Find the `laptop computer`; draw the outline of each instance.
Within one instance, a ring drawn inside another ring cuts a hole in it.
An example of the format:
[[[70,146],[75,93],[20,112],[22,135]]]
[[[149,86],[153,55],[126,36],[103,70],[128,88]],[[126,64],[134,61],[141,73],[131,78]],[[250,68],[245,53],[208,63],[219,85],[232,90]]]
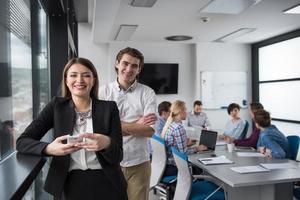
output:
[[[217,137],[218,133],[215,131],[207,130],[203,129],[201,132],[199,143],[199,145],[205,145],[207,147],[207,151],[203,151],[205,152],[210,151],[214,151],[216,146]]]

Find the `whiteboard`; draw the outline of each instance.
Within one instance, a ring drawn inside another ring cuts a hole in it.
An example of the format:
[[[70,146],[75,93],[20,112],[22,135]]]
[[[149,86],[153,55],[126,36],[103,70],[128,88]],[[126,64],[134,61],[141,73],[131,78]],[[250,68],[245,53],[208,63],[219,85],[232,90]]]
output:
[[[201,82],[201,92],[200,92],[203,105],[204,108],[211,109],[218,109],[227,107],[231,103],[236,103],[243,107],[247,107],[247,72],[243,71],[203,71],[200,76]]]

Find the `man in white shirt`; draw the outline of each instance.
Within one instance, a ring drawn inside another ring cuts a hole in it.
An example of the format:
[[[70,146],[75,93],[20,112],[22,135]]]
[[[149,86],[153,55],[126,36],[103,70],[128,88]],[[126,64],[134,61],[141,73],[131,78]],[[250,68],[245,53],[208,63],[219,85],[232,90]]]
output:
[[[211,126],[211,125],[208,119],[207,114],[202,111],[202,102],[197,100],[194,103],[193,107],[193,111],[189,112],[187,118],[187,125],[189,126],[198,127],[196,126],[201,127],[206,129]]]
[[[147,144],[148,138],[152,136],[155,131],[154,126],[156,118],[155,114],[156,110],[156,96],[154,91],[148,86],[138,83],[136,78],[141,71],[144,63],[144,58],[141,52],[133,48],[127,47],[119,52],[116,58],[116,62],[115,69],[117,73],[117,80],[101,87],[99,95],[101,99],[108,100],[112,100],[116,102],[119,109],[123,135],[123,151],[124,153],[122,163],[121,161],[122,170],[129,186],[127,190],[129,200],[148,200],[151,170],[151,168]]]

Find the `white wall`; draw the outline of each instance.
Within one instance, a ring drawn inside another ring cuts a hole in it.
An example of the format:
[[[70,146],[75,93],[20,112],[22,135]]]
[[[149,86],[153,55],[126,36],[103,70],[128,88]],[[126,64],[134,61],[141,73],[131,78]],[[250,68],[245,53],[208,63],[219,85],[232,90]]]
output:
[[[164,100],[171,101],[178,99],[185,101],[189,110],[191,110],[194,100],[200,99],[200,71],[215,71],[238,70],[249,72],[248,91],[248,103],[251,98],[250,88],[251,84],[250,80],[251,74],[251,49],[250,45],[236,44],[210,43],[187,44],[179,43],[143,43],[119,42],[108,44],[94,44],[91,39],[91,26],[84,24],[79,24],[79,56],[89,58],[95,64],[100,75],[100,85],[114,81],[116,76],[114,69],[115,57],[119,50],[128,46],[139,49],[145,55],[145,62],[166,62],[179,63],[179,79],[178,94],[174,95],[157,95],[157,102],[159,103]],[[225,123],[229,118],[226,110],[205,110],[210,118],[212,124],[212,128],[220,130],[224,129]],[[247,109],[241,110],[241,117],[251,122]]]
[[[94,44],[91,38],[92,30],[90,25],[81,23],[78,27],[79,49],[79,56],[90,59],[96,67],[100,76],[100,85],[111,82],[116,79],[116,74],[114,70],[115,57],[119,50],[128,46],[136,48],[142,52],[145,57],[145,62],[157,62],[166,63],[170,62],[179,64],[178,94],[174,95],[157,95],[157,103],[159,103],[166,100],[171,102],[178,99],[185,101],[188,108],[191,108],[195,97],[195,85],[194,83],[196,78],[195,71],[196,73],[195,59],[195,45],[189,44],[160,43],[130,43],[120,42],[109,44]]]
[[[235,44],[213,43],[197,43],[196,46],[196,63],[197,67],[196,72],[196,98],[201,99],[200,82],[200,71],[220,71],[233,70],[248,71],[248,84],[247,91],[248,97],[247,101],[250,102],[251,96],[251,90],[250,92],[251,84],[251,46],[243,44]],[[212,128],[221,130],[224,129],[225,124],[229,117],[226,110],[216,109],[210,109],[205,111],[210,119],[212,124]],[[241,117],[251,122],[247,109],[241,109]],[[251,130],[251,127],[248,129]]]
[[[90,24],[84,23],[79,23],[78,26],[78,47],[79,57],[83,57],[88,59],[91,60],[97,69],[99,77],[100,83],[101,86],[105,83],[110,82],[110,71],[109,69],[112,65],[108,62],[109,60],[108,44],[97,44],[93,43],[92,38],[92,27]]]

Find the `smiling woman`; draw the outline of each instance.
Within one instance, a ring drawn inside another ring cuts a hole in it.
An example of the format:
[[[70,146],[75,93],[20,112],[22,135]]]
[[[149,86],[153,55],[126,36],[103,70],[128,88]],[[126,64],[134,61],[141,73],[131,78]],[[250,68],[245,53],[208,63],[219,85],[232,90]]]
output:
[[[123,154],[121,126],[118,109],[116,103],[111,101],[102,101],[98,100],[98,88],[99,82],[97,72],[93,64],[88,60],[84,58],[72,58],[65,66],[62,77],[62,97],[55,97],[46,106],[39,115],[26,129],[17,141],[17,150],[22,153],[44,156],[53,156],[45,184],[45,190],[57,198],[63,197],[67,200],[76,200],[82,199],[93,200],[95,197],[104,196],[109,199],[127,199],[126,186],[126,182],[120,168],[120,163]],[[54,140],[50,143],[39,141],[52,127],[54,131]]]

